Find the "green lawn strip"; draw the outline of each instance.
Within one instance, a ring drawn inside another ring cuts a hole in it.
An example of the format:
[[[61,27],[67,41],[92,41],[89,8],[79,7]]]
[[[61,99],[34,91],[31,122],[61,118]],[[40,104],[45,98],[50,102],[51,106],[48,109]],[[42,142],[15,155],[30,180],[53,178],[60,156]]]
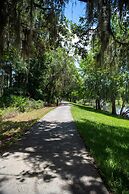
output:
[[[120,194],[129,194],[129,120],[125,119],[115,116],[113,116],[107,113],[99,112],[91,108],[83,106],[75,105],[73,105],[71,110],[72,110],[73,117],[75,121],[80,134],[84,140],[86,145],[90,148],[90,151],[93,157],[95,158],[97,165],[100,169],[106,183],[111,189],[113,193]]]
[[[2,149],[12,144],[18,140],[25,132],[26,131],[35,123],[41,118],[54,108],[55,107],[47,107],[45,108],[37,109],[27,112],[18,114],[18,115],[12,118],[3,120],[0,121],[0,149]]]

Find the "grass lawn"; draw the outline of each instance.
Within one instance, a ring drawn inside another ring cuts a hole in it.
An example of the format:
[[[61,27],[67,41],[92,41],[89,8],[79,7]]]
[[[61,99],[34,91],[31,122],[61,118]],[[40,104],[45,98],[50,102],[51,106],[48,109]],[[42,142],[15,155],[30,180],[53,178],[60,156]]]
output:
[[[129,120],[124,119],[116,116],[116,117],[111,115],[107,113],[104,113],[100,111],[98,112],[94,109],[79,105],[73,105],[72,107],[72,111],[73,117],[75,121],[80,134],[84,140],[86,145],[88,146],[92,155],[95,159],[98,167],[99,167],[101,174],[104,179],[105,182],[109,187],[113,193],[118,194],[129,194]]]
[[[5,147],[6,146],[8,146],[13,143],[23,135],[25,131],[31,127],[34,123],[46,114],[51,110],[54,108],[50,107],[45,107],[47,108],[36,109],[29,112],[21,113],[20,113],[16,116],[12,118],[8,119],[0,120],[0,147],[1,149]]]

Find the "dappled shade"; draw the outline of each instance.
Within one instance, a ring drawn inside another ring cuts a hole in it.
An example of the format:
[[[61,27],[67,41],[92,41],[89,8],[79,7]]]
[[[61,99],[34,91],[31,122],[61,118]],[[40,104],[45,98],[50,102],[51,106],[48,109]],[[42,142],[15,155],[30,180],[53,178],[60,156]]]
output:
[[[9,186],[9,182],[15,186],[11,188],[11,194],[18,189],[15,188],[19,181],[21,186],[25,189],[30,186],[36,193],[40,193],[44,192],[45,194],[49,193],[54,194],[66,193],[71,194],[83,194],[87,193],[102,194],[108,193],[102,183],[102,181],[99,177],[95,167],[94,166],[94,161],[86,150],[82,141],[75,129],[75,125],[72,121],[62,122],[53,121],[51,122],[47,120],[42,120],[33,126],[31,130],[26,133],[23,139],[13,146],[5,156],[0,160],[1,168],[0,176],[1,180],[1,193],[10,193]],[[58,111],[61,108],[65,108],[68,106],[58,107]],[[28,182],[30,185],[27,186]],[[50,192],[50,187],[51,189],[52,192]],[[30,192],[33,193],[33,191]]]

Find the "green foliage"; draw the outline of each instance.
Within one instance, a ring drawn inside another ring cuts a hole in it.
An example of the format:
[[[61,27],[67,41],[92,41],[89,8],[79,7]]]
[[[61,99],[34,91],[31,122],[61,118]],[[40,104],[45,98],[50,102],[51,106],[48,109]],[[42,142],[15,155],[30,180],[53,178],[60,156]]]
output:
[[[30,109],[28,110],[33,109],[39,109],[44,107],[44,102],[41,100],[37,100],[37,101],[33,99],[31,99],[27,101],[27,110]]]
[[[0,8],[0,15],[2,19],[0,23],[0,29],[1,27],[0,36],[0,66],[2,69],[2,77],[0,74],[0,94],[2,95],[8,90],[12,89],[12,92],[9,94],[28,96],[37,100],[39,99],[46,100],[46,96],[49,94],[45,94],[41,86],[44,81],[44,89],[46,93],[47,89],[47,77],[50,77],[51,69],[49,72],[49,65],[45,62],[46,54],[50,52],[50,54],[60,46],[61,46],[65,38],[65,42],[67,45],[67,40],[71,38],[70,33],[68,27],[68,23],[65,18],[61,17],[62,15],[62,11],[66,1],[45,1],[42,5],[42,2],[38,1],[25,1],[19,2],[19,1],[14,4],[12,0],[9,1],[5,0]],[[24,110],[24,106],[20,108]],[[45,75],[43,79],[43,74]],[[6,106],[8,106],[6,102]]]
[[[0,100],[1,106],[2,107],[7,107],[12,106],[13,107],[17,107],[22,110],[22,107],[24,110],[23,106],[24,108],[26,104],[24,103],[26,103],[26,99],[24,97],[20,96],[17,96],[11,95],[9,96],[2,96]]]
[[[5,114],[5,118],[7,114],[8,116],[6,117],[11,117],[8,115],[15,115],[19,110],[19,112],[23,112],[28,111],[32,109],[36,109],[43,108],[44,106],[44,102],[41,100],[37,100],[37,101],[33,99],[30,99],[26,97],[20,96],[11,95],[9,96],[3,96],[0,101],[1,103],[1,108],[6,108],[3,111],[4,116]]]
[[[1,97],[0,98],[0,107],[2,108],[10,106],[12,103],[11,95],[7,96],[5,95]]]
[[[56,100],[56,98],[67,97],[70,95],[72,95],[72,91],[77,89],[77,88],[79,84],[79,75],[77,70],[74,64],[74,60],[72,56],[69,56],[66,50],[66,49],[59,47],[59,48],[46,52],[41,56],[37,59],[32,59],[31,61],[31,65],[29,74],[28,79],[28,89],[30,96],[36,99],[42,99],[48,103],[54,103]]]
[[[16,107],[16,109],[17,107],[20,112],[24,112],[26,110],[27,104],[27,99],[21,96],[11,96],[12,106]]]
[[[86,146],[88,146],[92,155],[95,159],[98,167],[99,167],[101,175],[102,175],[107,185],[109,186],[113,193],[118,194],[125,193],[129,193],[129,186],[128,182],[129,178],[129,160],[128,156],[129,146],[129,121],[125,120],[120,117],[112,116],[109,114],[99,111],[99,112],[91,108],[90,108],[83,106],[76,105],[72,107],[72,113],[78,129],[81,135],[85,142]]]
[[[116,44],[115,40],[111,37],[110,37],[107,48],[104,52],[103,55],[103,61],[100,62],[100,55],[99,51],[101,46],[97,36],[95,37],[93,36],[90,41],[91,45],[90,44],[90,49],[83,59],[80,64],[83,81],[83,92],[85,96],[85,98],[90,99],[95,99],[100,101],[110,101],[112,104],[112,113],[116,115],[115,101],[118,99],[122,98],[124,104],[129,101],[128,100],[128,93],[129,95],[128,86],[129,69],[128,54],[129,56],[128,50],[128,46],[122,45],[121,45],[117,42]],[[115,34],[119,37],[124,37],[124,36],[121,32],[122,29],[119,25],[120,20],[119,22],[118,16],[114,15],[114,19],[112,21],[112,25],[114,25],[116,29],[118,29]],[[127,33],[125,36],[127,41],[128,37],[127,39],[128,30],[127,29]]]

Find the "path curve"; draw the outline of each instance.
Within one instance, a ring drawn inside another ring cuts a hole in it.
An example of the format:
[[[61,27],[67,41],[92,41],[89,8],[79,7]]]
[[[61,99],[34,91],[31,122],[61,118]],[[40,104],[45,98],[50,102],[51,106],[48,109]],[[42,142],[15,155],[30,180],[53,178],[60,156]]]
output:
[[[70,105],[66,104],[58,107],[50,112],[42,119],[32,127],[30,131],[25,134],[24,138],[11,148],[9,152],[0,157],[0,194],[66,194],[108,194],[107,190],[104,186],[101,179],[98,174],[93,164],[93,159],[89,155],[82,141],[77,132],[70,110]]]

